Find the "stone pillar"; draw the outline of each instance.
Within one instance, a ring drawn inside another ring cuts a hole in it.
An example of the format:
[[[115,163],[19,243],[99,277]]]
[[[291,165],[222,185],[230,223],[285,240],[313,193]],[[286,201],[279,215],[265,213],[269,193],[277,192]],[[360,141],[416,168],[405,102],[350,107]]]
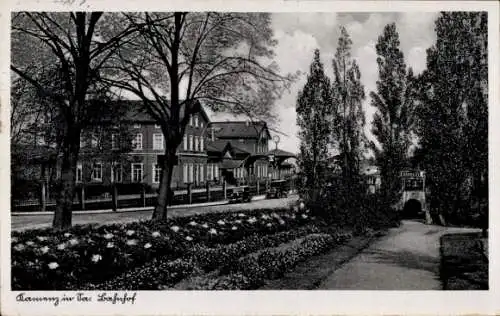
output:
[[[223,181],[223,188],[224,200],[228,199],[227,198],[226,182],[224,178]]]
[[[142,203],[143,207],[147,206],[146,205],[146,189],[144,184],[142,184],[141,187],[141,198],[140,196]]]
[[[47,182],[43,181],[41,183],[41,193],[40,197],[41,211],[44,212],[46,211],[46,183]]]
[[[206,181],[206,190],[207,202],[211,201],[210,200],[210,186],[209,181]]]
[[[81,189],[81,196],[80,194],[81,198],[80,201],[81,210],[85,210],[85,198],[86,200],[85,191],[85,185],[82,184]]]
[[[192,204],[192,183],[188,183],[187,186],[187,190],[188,200],[189,204]]]

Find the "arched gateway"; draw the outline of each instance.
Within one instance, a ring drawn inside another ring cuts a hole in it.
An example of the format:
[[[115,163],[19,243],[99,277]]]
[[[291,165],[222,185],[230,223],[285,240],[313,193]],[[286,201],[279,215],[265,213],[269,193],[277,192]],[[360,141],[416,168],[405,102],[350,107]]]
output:
[[[429,225],[431,220],[426,200],[425,173],[424,171],[416,170],[406,170],[400,173],[402,188],[401,200],[396,207],[404,214],[401,215],[418,219],[420,217],[426,220]]]

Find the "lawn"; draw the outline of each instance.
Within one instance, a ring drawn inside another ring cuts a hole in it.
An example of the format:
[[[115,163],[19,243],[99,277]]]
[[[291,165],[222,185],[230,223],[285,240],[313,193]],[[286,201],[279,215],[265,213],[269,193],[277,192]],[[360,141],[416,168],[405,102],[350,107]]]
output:
[[[480,233],[465,233],[461,234],[447,234],[441,237],[441,278],[444,290],[489,290],[488,279],[488,268],[487,239],[482,239]]]

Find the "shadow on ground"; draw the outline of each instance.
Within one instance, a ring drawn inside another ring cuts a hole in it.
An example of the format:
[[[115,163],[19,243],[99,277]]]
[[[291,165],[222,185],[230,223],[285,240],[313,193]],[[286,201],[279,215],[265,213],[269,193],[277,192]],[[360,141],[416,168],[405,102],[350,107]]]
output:
[[[371,250],[364,252],[374,258],[376,263],[394,265],[410,269],[425,270],[437,274],[439,273],[439,259],[431,256],[421,254],[417,254],[413,252],[409,251],[399,250],[401,251],[394,251],[375,249],[377,250]]]

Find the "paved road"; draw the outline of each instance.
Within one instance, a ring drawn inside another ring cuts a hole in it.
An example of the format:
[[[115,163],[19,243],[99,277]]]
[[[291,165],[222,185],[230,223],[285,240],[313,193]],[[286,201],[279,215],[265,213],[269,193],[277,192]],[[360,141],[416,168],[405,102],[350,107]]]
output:
[[[475,231],[479,230],[456,228],[447,228],[439,226],[426,225],[415,221],[404,221],[400,227],[392,230],[385,236],[373,244],[332,274],[320,284],[319,289],[368,290],[441,290],[439,279],[439,239],[444,233]]]
[[[185,216],[203,213],[230,211],[237,211],[264,208],[272,208],[285,207],[297,199],[297,196],[292,196],[282,199],[277,199],[253,201],[251,203],[231,204],[198,207],[182,208],[176,208],[169,211],[169,216]],[[73,214],[73,224],[79,224],[98,223],[102,224],[109,223],[120,223],[141,220],[145,220],[151,218],[152,210],[144,211],[122,212],[95,214]],[[25,230],[50,226],[52,221],[53,215],[21,215],[17,216],[11,216],[11,226],[12,230]]]

